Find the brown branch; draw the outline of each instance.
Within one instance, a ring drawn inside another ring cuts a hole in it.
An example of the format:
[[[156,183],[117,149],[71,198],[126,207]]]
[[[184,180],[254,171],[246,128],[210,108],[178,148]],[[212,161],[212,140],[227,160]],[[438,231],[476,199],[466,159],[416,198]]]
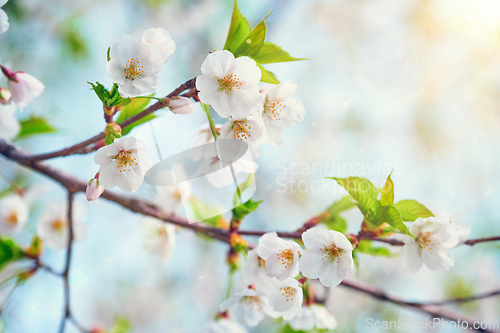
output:
[[[360,240],[361,239],[382,242],[395,246],[401,246],[405,245],[403,241],[397,239],[385,238],[380,238],[365,236],[361,236]],[[500,236],[496,236],[494,237],[480,238],[467,240],[464,244],[467,245],[472,246],[478,243],[488,242],[495,241],[500,241]]]
[[[35,155],[22,155],[18,156],[17,160],[24,159],[32,162],[50,159],[75,154],[85,154],[97,149],[94,147],[87,147],[105,138],[104,132],[103,132],[91,138],[67,148],[52,152]],[[158,101],[136,115],[126,120],[118,125],[122,128],[130,125],[157,110],[168,106],[161,101]],[[195,88],[196,78],[192,78],[181,85],[165,97],[170,98],[181,95],[181,93],[187,90],[190,90],[190,97],[192,94],[191,89]]]
[[[405,307],[411,307],[428,314],[435,318],[441,318],[453,321],[459,321],[467,322],[469,328],[473,328],[475,321],[469,318],[465,318],[450,311],[437,307],[433,304],[429,303],[412,303],[391,295],[387,294],[383,291],[377,288],[369,286],[365,286],[349,280],[345,280],[340,284],[348,288],[352,289],[370,296],[381,301],[388,302]],[[478,328],[477,331],[482,332],[495,332],[492,330]]]

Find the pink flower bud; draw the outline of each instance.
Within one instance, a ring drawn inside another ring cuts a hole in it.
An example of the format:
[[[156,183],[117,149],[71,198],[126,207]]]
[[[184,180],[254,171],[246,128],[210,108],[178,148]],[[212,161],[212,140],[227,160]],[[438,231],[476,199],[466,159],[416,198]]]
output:
[[[101,185],[100,184],[98,179],[94,178],[90,180],[86,189],[86,197],[87,201],[93,201],[100,197],[104,190],[103,186]]]
[[[0,87],[0,103],[4,105],[8,104],[10,102],[12,94],[11,93],[7,88]]]
[[[191,114],[194,110],[194,104],[189,98],[183,97],[173,97],[170,101],[168,105],[170,110],[174,113],[177,114]]]
[[[8,83],[10,91],[12,95],[12,99],[15,104],[22,110],[33,98],[39,96],[44,89],[44,85],[38,80],[34,77],[29,74],[19,71],[14,73],[9,69],[3,66],[0,66],[1,70],[8,79]]]

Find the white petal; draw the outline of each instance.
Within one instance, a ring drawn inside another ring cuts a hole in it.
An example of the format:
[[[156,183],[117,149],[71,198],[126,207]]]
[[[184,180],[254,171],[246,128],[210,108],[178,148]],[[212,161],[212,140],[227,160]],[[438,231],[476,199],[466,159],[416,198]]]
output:
[[[438,249],[431,250],[424,248],[422,251],[422,257],[423,261],[428,268],[433,271],[447,271],[451,269],[454,265],[454,259],[449,250],[445,249],[436,250]]]
[[[257,65],[255,61],[248,57],[243,56],[235,59],[235,69],[233,73],[241,80],[247,83],[250,83],[256,85],[258,84],[261,78],[261,71]]]
[[[206,75],[210,75],[214,76],[223,77],[228,73],[234,60],[234,57],[232,53],[226,50],[218,51],[208,54],[201,67],[201,72]]]
[[[413,240],[412,241],[408,240],[401,250],[400,255],[401,264],[405,270],[414,273],[418,272],[422,266],[423,262],[420,253],[420,247],[418,243]]]
[[[329,230],[325,228],[321,227],[315,227],[308,230],[302,234],[302,239],[306,248],[321,247],[326,246],[324,245],[330,244]]]
[[[321,254],[324,253],[318,249],[320,248],[314,247],[316,248],[307,249],[302,256],[299,261],[299,269],[302,274],[306,277],[312,279],[317,279],[319,276],[319,268],[323,263]]]

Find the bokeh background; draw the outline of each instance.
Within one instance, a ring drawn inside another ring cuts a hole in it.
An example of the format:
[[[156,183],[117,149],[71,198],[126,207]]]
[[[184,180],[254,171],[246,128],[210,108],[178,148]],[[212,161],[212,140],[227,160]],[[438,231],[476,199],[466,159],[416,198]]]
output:
[[[276,148],[264,145],[258,163],[256,199],[265,200],[260,209],[245,220],[242,229],[294,230],[344,194],[341,189],[323,177],[357,175],[371,179],[377,185],[382,185],[392,168],[397,199],[417,199],[436,213],[447,212],[451,215],[468,208],[464,220],[472,227],[471,237],[499,235],[500,180],[500,2],[492,0],[310,0],[239,0],[240,9],[253,26],[271,9],[275,9],[269,19],[267,40],[276,43],[296,57],[307,57],[306,61],[265,66],[283,81],[292,80],[299,86],[294,96],[303,102],[307,113],[302,123],[285,131],[286,143]],[[32,74],[44,83],[47,89],[18,116],[20,120],[32,114],[46,116],[59,132],[16,142],[21,148],[34,153],[59,149],[101,132],[104,126],[101,104],[86,82],[95,81],[112,86],[106,70],[106,49],[125,34],[139,37],[149,27],[166,27],[178,48],[161,73],[157,95],[164,95],[186,80],[199,74],[199,68],[208,51],[223,48],[234,2],[228,0],[66,1],[11,0],[4,7],[11,23],[9,30],[0,36],[0,62],[6,66]],[[180,230],[172,259],[164,267],[158,258],[144,251],[140,216],[102,199],[88,204],[81,193],[77,198],[87,207],[87,237],[75,245],[70,279],[73,313],[86,328],[97,324],[108,329],[119,315],[129,319],[135,332],[199,332],[216,314],[225,292],[229,269],[224,265],[227,245],[199,238],[189,230]],[[360,267],[351,277],[414,301],[439,300],[500,288],[500,246],[488,243],[453,250],[457,265],[449,272],[437,273],[423,269],[415,275],[404,272],[397,257],[383,258],[360,255]],[[42,271],[17,290],[2,311],[3,332],[30,333],[56,332],[63,309],[62,281]],[[328,291],[318,286],[319,294],[328,294],[327,305],[339,322],[338,332],[364,332],[366,317],[387,320],[403,317],[414,320],[424,319],[420,314],[375,301],[340,286]],[[177,116],[168,112],[158,140],[167,154],[189,149],[195,129],[207,122],[199,106],[191,116]],[[30,222],[33,230],[46,202],[65,199],[63,187],[0,158],[1,172],[26,184],[45,183],[48,191],[31,211]],[[90,155],[54,159],[48,163],[86,180],[98,170]],[[499,320],[500,300],[494,298],[450,309],[481,320]],[[49,265],[61,270],[65,252],[46,249],[41,259]],[[362,216],[354,211],[346,214],[351,232],[358,232]],[[250,332],[276,332],[281,325],[269,319]],[[27,246],[33,233],[26,229],[16,239]],[[155,193],[145,185],[136,194],[147,199]],[[69,324],[66,332],[78,332]]]

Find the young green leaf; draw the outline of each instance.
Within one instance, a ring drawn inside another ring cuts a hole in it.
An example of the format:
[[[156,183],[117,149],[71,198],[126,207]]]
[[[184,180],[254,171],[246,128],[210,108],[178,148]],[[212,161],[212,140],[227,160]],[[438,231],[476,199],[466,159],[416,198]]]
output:
[[[356,203],[355,203],[350,195],[347,195],[342,198],[334,202],[326,211],[333,215],[338,214],[344,211],[352,208],[356,206]]]
[[[423,205],[418,202],[414,200],[408,199],[397,202],[394,206],[398,211],[404,221],[415,221],[418,217],[423,218],[430,217],[434,216],[432,212]]]
[[[42,117],[32,115],[27,119],[20,121],[21,129],[16,139],[23,139],[30,136],[34,135],[43,134],[53,133],[57,132],[57,129],[48,123],[46,119]]]
[[[335,214],[330,216],[323,219],[322,219],[320,223],[324,224],[328,229],[334,230],[344,234],[346,233],[348,226],[347,220],[346,220],[342,217],[339,215]]]
[[[0,270],[4,268],[8,263],[16,261],[26,258],[26,255],[23,249],[15,243],[12,239],[8,238],[0,238]]]
[[[376,224],[379,225],[385,222],[386,223],[403,233],[412,237],[413,237],[408,228],[403,222],[402,218],[398,211],[392,206],[381,206],[377,212],[376,219]]]
[[[240,194],[241,194],[251,186],[253,182],[254,176],[254,174],[250,174],[245,182],[239,185],[238,187]],[[239,198],[238,191],[235,191],[235,193],[233,197],[233,206],[236,206],[240,204]]]
[[[269,16],[271,12],[264,17],[261,22],[254,27],[248,36],[233,53],[235,57],[243,56],[247,56],[252,57],[258,53],[264,43],[266,35],[266,28],[265,19]]]
[[[92,82],[86,82],[92,86],[92,88],[100,100],[105,104],[106,102],[110,97],[110,93],[103,85],[98,82],[97,81],[94,85]]]
[[[147,107],[150,102],[150,98],[132,98],[128,104],[124,106],[117,116],[116,123],[120,123],[129,118],[143,111]],[[149,121],[157,117],[153,114],[149,114],[141,119],[126,127],[122,129],[122,135],[124,136],[130,132],[133,128],[139,125]],[[151,97],[155,94],[152,94],[147,97]]]
[[[222,226],[218,224],[220,224],[221,220],[224,220],[219,209],[214,207],[208,207],[204,202],[193,196],[189,199],[190,206],[194,216],[198,220],[203,220],[204,223],[210,226],[216,227],[220,228]],[[213,216],[209,218],[205,218],[208,216]]]
[[[260,81],[262,82],[274,84],[279,84],[280,82],[277,78],[275,74],[265,69],[260,65],[258,64],[259,69],[260,67],[261,73],[261,79]]]
[[[237,1],[235,0],[233,12],[231,21],[228,33],[225,44],[223,49],[228,50],[232,52],[236,50],[247,38],[251,32],[251,27],[246,19],[241,13],[238,8]]]
[[[387,178],[386,182],[382,191],[380,202],[383,206],[390,206],[394,204],[394,184],[391,178],[392,172],[391,170],[391,172]]]
[[[285,62],[297,61],[302,60],[308,60],[305,58],[296,58],[291,56],[288,52],[284,50],[280,47],[270,42],[264,42],[259,51],[259,52],[252,57],[257,63],[262,64],[276,63]]]
[[[380,202],[376,199],[378,191],[374,185],[368,180],[364,178],[358,177],[348,177],[344,178],[332,177],[325,177],[327,178],[336,180],[338,184],[345,188],[352,197],[357,203],[359,208],[365,217],[368,215],[374,215],[378,210],[380,206]]]
[[[232,209],[233,216],[233,220],[239,221],[243,220],[246,216],[257,209],[258,207],[263,201],[254,201],[250,198],[248,201]]]
[[[110,47],[108,47],[107,52],[107,61],[109,62],[111,60],[110,53]]]

